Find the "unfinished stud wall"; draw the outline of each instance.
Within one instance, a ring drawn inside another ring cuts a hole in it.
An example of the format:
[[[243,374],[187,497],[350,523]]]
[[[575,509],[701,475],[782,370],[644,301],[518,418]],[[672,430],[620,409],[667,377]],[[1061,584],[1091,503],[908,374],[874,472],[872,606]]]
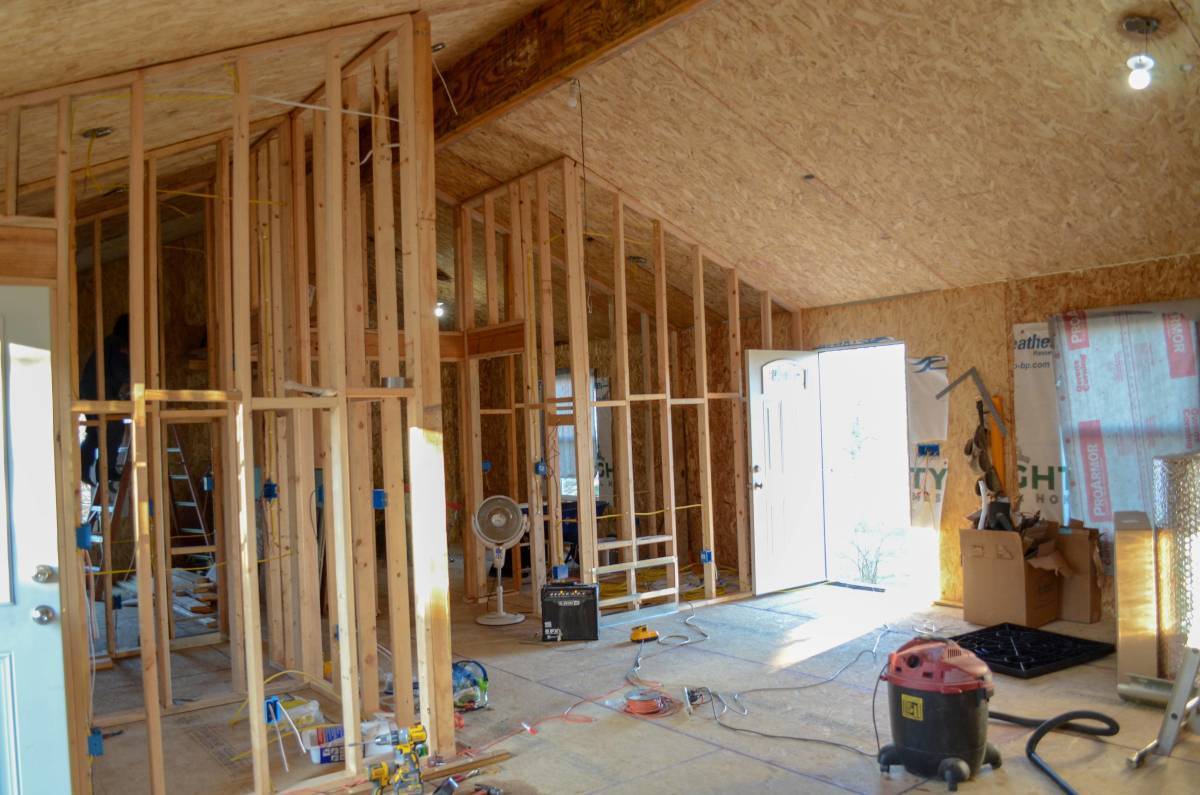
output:
[[[841,342],[887,336],[905,342],[908,356],[947,355],[952,378],[974,365],[993,394],[1002,395],[1010,414],[1014,396],[1010,356],[1013,324],[1040,321],[1062,311],[1167,300],[1200,296],[1200,255],[1186,255],[1130,264],[901,297],[895,299],[803,310],[804,349]],[[975,394],[972,389],[959,389],[950,394],[948,442],[951,450],[940,538],[940,588],[944,600],[961,600],[961,570],[957,532],[964,522],[963,517],[979,507],[972,491],[975,478],[957,451],[976,425]],[[1007,483],[1016,483],[1015,435],[1006,443]]]
[[[71,762],[77,790],[91,788],[85,738],[92,728],[144,722],[149,791],[166,792],[174,775],[164,749],[163,722],[182,712],[234,704],[245,698],[254,791],[274,792],[263,709],[269,668],[303,675],[288,687],[311,690],[339,704],[348,744],[356,744],[361,714],[380,708],[372,489],[382,485],[390,652],[398,682],[421,682],[420,714],[434,751],[453,757],[440,350],[434,307],[441,293],[437,276],[429,20],[421,14],[390,17],[2,99],[0,109],[54,122],[48,134],[33,122],[12,146],[52,153],[55,176],[23,182],[12,166],[6,172],[5,227],[54,230],[56,460],[61,480],[58,503]],[[213,466],[213,538],[204,549],[221,588],[219,624],[199,641],[228,647],[229,691],[183,705],[171,674],[176,637],[174,580],[179,570],[169,506],[173,455],[194,450],[192,481]],[[101,573],[88,572],[98,561],[74,545],[81,499],[76,431],[79,414],[127,420],[132,439],[122,480],[132,548],[130,572],[111,570],[113,533],[104,525]],[[101,601],[112,628],[108,591],[91,591],[92,582],[135,572],[139,648],[121,650],[140,659],[141,704],[115,713],[94,712],[87,623]],[[79,366],[125,310],[130,314],[129,396],[78,395]],[[129,120],[106,145],[108,161],[75,164],[77,124],[95,109],[93,91]],[[191,80],[208,86],[206,119],[220,128],[147,148],[147,133],[190,132],[163,103]],[[310,518],[317,469],[322,475],[326,606],[322,611],[316,530]],[[342,770],[305,783],[330,787],[362,780],[362,760],[353,754]],[[120,182],[100,225],[89,214],[97,179]],[[414,714],[409,688],[401,686],[394,707],[402,724]],[[176,445],[167,423],[195,423]],[[52,206],[54,219],[13,214]],[[361,168],[364,144],[374,156],[368,173]],[[397,145],[391,145],[393,115],[399,117]],[[203,182],[171,182],[200,171]],[[285,789],[299,780],[280,775],[275,783]],[[199,229],[181,230],[176,214]],[[295,79],[310,79],[295,97]],[[111,271],[97,283],[95,267]],[[396,383],[403,360],[407,382]]]

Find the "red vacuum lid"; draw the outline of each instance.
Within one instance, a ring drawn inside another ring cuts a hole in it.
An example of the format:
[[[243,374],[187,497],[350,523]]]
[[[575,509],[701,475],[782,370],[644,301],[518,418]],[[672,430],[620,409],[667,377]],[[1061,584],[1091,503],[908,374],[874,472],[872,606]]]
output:
[[[882,677],[885,681],[910,689],[951,694],[968,692],[984,688],[990,696],[994,691],[991,672],[986,663],[972,653],[952,641],[915,638],[889,655],[887,668]]]

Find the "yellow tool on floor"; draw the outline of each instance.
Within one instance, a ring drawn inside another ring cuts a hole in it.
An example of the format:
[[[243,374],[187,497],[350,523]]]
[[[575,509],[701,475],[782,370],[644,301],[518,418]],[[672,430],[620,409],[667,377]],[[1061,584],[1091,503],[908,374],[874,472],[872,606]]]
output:
[[[652,642],[658,640],[658,634],[655,630],[651,629],[645,624],[633,626],[630,636],[630,641],[634,643],[643,642]]]

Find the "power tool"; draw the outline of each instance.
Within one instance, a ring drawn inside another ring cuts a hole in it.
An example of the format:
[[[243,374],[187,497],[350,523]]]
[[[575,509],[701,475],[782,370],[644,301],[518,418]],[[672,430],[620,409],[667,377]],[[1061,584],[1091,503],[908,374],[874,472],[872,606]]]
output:
[[[393,746],[393,760],[371,765],[368,771],[368,780],[375,783],[374,795],[382,795],[390,784],[392,795],[420,795],[423,791],[420,759],[428,753],[427,741],[428,736],[423,724],[417,723],[375,738],[376,744]]]
[[[998,769],[1002,763],[999,751],[987,741],[988,703],[994,692],[991,672],[987,665],[971,652],[948,640],[916,637],[891,653],[881,679],[888,683],[891,731],[894,742],[881,748],[878,759],[881,770],[886,773],[892,764],[901,764],[914,775],[944,779],[952,792],[959,782],[969,780],[984,763]]]

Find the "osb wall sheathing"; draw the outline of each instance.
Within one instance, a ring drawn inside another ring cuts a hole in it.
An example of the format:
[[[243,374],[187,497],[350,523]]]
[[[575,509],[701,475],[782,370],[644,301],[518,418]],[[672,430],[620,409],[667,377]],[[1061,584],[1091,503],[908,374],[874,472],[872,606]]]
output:
[[[991,392],[1003,396],[1010,416],[1013,403],[1013,385],[1010,359],[1013,323],[1040,321],[1067,310],[1123,305],[1200,296],[1200,253],[1137,263],[901,297],[893,299],[805,310],[803,316],[804,349],[846,341],[888,336],[906,343],[908,356],[947,355],[952,378],[974,365]],[[973,492],[974,478],[961,454],[961,443],[976,425],[975,391],[966,384],[949,395],[949,441],[950,458],[939,544],[940,586],[944,600],[961,600],[961,572],[957,532],[964,524],[963,517],[978,507]],[[1015,484],[1015,441],[1020,429],[1006,443],[1006,484]]]

